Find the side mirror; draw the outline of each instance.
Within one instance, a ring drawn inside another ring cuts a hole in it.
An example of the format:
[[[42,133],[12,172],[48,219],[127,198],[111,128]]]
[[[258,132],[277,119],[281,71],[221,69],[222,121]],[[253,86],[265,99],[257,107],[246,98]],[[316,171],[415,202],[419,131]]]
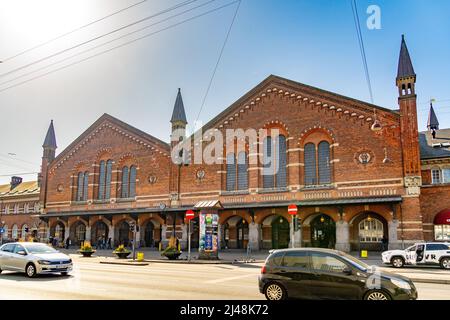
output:
[[[352,275],[352,273],[353,273],[351,268],[350,267],[346,267],[343,269],[343,273],[347,275]]]
[[[21,250],[16,253],[23,256],[27,255],[27,253],[23,250]]]

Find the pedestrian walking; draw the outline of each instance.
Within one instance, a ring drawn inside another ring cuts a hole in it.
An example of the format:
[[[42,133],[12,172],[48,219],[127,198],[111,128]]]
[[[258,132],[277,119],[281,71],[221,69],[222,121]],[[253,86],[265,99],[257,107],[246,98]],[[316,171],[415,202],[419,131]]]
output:
[[[108,240],[108,250],[111,250],[112,248],[112,244],[111,246],[112,242],[112,240],[110,237]]]

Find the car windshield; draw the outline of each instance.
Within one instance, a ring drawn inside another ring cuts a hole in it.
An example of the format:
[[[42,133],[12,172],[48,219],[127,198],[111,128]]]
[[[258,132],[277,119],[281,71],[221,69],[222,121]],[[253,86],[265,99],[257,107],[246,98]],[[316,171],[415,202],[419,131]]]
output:
[[[31,245],[27,245],[26,247],[27,251],[31,254],[35,254],[50,253],[54,253],[58,252],[54,249],[46,245],[42,245],[35,244]]]
[[[371,267],[365,263],[359,260],[352,256],[342,252],[342,253],[339,254],[354,266],[362,271],[368,271]]]

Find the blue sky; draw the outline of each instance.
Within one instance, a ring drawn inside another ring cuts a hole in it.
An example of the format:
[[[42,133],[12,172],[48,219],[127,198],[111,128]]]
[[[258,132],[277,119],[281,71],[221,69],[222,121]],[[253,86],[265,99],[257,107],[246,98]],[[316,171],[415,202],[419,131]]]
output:
[[[105,112],[168,142],[170,131],[170,118],[177,91],[181,86],[188,119],[191,124],[195,121],[212,72],[236,7],[235,4],[211,14],[52,74],[0,93],[1,124],[0,129],[0,175],[38,171],[42,152],[41,147],[50,119],[54,119],[59,152]],[[242,0],[241,7],[200,119],[205,123],[268,76],[274,74],[365,101],[370,101],[355,31],[350,0]],[[432,97],[436,99],[436,111],[442,127],[450,127],[450,65],[448,61],[450,54],[450,1],[446,0],[358,0],[375,104],[392,109],[397,109],[397,91],[395,83],[401,34],[405,34],[418,78],[417,87],[420,129],[425,129],[428,110],[428,100]],[[34,0],[0,0],[0,60],[139,1],[116,0],[40,0],[38,6]],[[181,2],[182,0],[148,0],[140,5],[86,29],[0,65],[1,74],[73,45]],[[381,8],[382,30],[370,30],[365,27],[367,6],[376,4]],[[136,37],[160,29],[180,20],[233,1],[217,0],[203,8],[172,21],[139,33]],[[57,60],[52,59],[13,75],[19,75]],[[95,50],[66,63],[81,59],[102,50]],[[158,18],[129,29],[134,30],[158,20]],[[87,48],[113,38],[113,36],[91,44]],[[35,175],[26,175],[25,180],[35,179]],[[204,3],[208,0],[198,0],[193,6]],[[9,177],[0,177],[0,182],[7,182]],[[0,83],[12,78],[0,77]],[[13,83],[1,86],[0,90]]]

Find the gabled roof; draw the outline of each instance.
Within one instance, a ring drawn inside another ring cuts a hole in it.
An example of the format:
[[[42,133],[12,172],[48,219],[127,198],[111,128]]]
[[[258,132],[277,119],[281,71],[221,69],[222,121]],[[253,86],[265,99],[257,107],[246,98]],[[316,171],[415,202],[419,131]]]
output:
[[[406,43],[404,35],[402,35],[402,40],[400,54],[398,67],[398,71],[397,80],[403,78],[407,78],[416,76],[412,63],[408,49]]]
[[[67,156],[71,150],[75,149],[79,144],[83,142],[85,138],[95,131],[95,130],[106,122],[107,122],[135,135],[153,147],[163,152],[170,153],[170,145],[165,142],[158,139],[118,119],[106,113],[105,113],[95,122],[86,130],[74,141],[59,154],[51,164],[52,167],[60,162],[63,158]]]
[[[36,181],[30,181],[28,182],[23,182],[15,187],[15,188],[11,190],[11,186],[10,184],[0,185],[0,197],[9,196],[31,195],[34,194],[38,195],[40,190],[38,186],[38,182]]]
[[[427,126],[428,129],[430,130],[434,129],[435,130],[439,130],[439,122],[436,115],[432,104],[431,103],[430,109]]]
[[[436,132],[436,139],[433,139],[431,132],[428,131],[419,133],[420,156],[422,160],[428,160],[436,158],[450,158],[450,147],[444,147],[450,144],[450,129],[444,129]]]
[[[49,127],[43,144],[43,148],[49,148],[56,149],[57,147],[55,133],[53,124],[53,120],[52,119]]]
[[[372,115],[374,109],[387,113],[397,120],[400,112],[348,97],[335,93],[311,86],[274,75],[270,75],[259,84],[207,123],[202,128],[203,132],[214,127],[218,123],[224,119],[228,119],[231,114],[235,114],[242,106],[257,95],[265,91],[270,88],[277,87],[287,87],[294,92],[299,91],[305,95],[325,100],[332,101],[337,104],[345,104],[348,108],[359,109],[359,110]]]
[[[187,124],[187,120],[186,116],[182,97],[181,93],[181,89],[178,89],[178,92],[172,115],[171,122],[172,123],[179,121],[184,123]]]

